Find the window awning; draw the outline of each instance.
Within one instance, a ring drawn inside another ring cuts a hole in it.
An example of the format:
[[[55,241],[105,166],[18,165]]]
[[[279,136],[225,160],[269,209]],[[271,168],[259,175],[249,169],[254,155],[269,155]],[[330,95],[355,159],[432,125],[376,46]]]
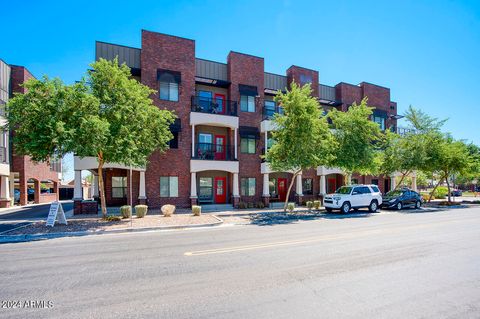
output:
[[[181,83],[181,74],[180,72],[163,69],[157,69],[157,80],[159,81],[173,83],[171,82],[177,83]]]
[[[258,94],[257,88],[256,86],[252,86],[239,84],[239,91],[240,95],[253,96],[257,96]]]
[[[375,109],[373,111],[373,115],[376,117],[380,117],[387,118],[388,116],[388,112],[383,110]]]
[[[178,118],[176,118],[174,122],[170,125],[170,131],[173,132],[180,132],[181,130],[181,120]]]
[[[260,133],[258,128],[257,127],[241,126],[239,128],[239,133],[241,138],[247,138],[260,139]]]

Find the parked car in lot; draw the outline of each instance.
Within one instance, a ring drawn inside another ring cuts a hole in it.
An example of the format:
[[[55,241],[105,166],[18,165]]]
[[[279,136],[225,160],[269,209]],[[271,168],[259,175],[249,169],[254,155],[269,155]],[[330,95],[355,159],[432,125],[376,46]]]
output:
[[[327,194],[324,199],[324,206],[328,212],[335,210],[339,210],[344,213],[348,213],[351,209],[368,208],[370,212],[376,212],[382,203],[382,197],[377,185],[353,185],[349,186],[341,186],[334,194]]]
[[[451,191],[451,196],[458,197],[462,196],[463,192],[462,194],[462,190],[458,189],[455,189]]]
[[[399,210],[403,209],[405,207],[413,207],[417,209],[421,207],[423,201],[422,196],[418,193],[414,191],[407,188],[403,188],[401,189],[394,190],[387,193],[383,196],[383,200],[382,207],[387,208],[395,208]]]

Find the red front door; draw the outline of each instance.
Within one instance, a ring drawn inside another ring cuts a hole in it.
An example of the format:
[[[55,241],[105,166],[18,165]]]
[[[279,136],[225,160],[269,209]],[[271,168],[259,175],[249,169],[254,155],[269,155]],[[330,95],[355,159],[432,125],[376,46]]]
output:
[[[220,204],[226,203],[226,177],[215,177],[214,180],[214,189],[215,203]]]
[[[328,185],[327,193],[330,194],[335,192],[336,190],[336,179],[334,178],[329,178],[328,181],[327,185]]]
[[[214,96],[214,100],[216,105],[215,113],[220,114],[225,114],[226,108],[226,100],[225,95],[216,93]]]
[[[217,160],[225,160],[226,158],[226,139],[225,135],[215,135],[215,152],[214,159]]]
[[[279,200],[281,201],[285,201],[286,197],[287,185],[287,179],[285,178],[278,178],[278,190]]]

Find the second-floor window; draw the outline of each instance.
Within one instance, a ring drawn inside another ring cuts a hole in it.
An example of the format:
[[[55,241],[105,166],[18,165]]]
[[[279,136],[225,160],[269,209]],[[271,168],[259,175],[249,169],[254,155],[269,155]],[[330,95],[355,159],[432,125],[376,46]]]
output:
[[[161,100],[172,101],[178,101],[179,97],[179,93],[180,73],[176,72],[163,70],[158,70],[159,92],[159,97]]]
[[[255,97],[253,96],[242,95],[240,101],[240,107],[242,112],[255,112]]]
[[[256,150],[256,140],[255,138],[243,137],[245,138],[241,138],[240,149],[241,147],[241,153],[251,154],[255,154]]]

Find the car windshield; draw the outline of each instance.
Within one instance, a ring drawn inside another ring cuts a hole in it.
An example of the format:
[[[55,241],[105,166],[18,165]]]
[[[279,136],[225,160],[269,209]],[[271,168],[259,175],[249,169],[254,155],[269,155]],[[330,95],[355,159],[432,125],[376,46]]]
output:
[[[350,193],[352,189],[352,187],[349,187],[343,186],[338,189],[337,189],[335,193],[338,194],[350,194]]]
[[[403,191],[399,190],[393,190],[395,191],[391,191],[386,194],[386,196],[401,196],[403,193]]]

